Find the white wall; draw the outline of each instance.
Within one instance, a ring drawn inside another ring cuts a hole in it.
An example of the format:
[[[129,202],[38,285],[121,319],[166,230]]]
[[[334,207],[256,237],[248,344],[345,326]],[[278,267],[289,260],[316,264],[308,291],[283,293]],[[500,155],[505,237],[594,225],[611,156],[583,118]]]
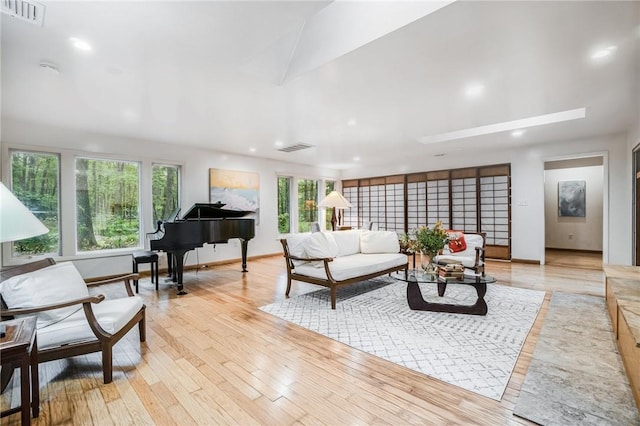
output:
[[[377,167],[374,176],[380,176],[414,172],[507,163],[511,163],[512,199],[512,258],[544,262],[544,165],[545,161],[600,155],[604,157],[604,203],[603,260],[608,263],[631,264],[632,194],[632,186],[631,157],[627,141],[628,135],[624,133],[581,140],[552,142],[507,150],[491,150],[477,151],[467,154],[462,151],[455,153],[455,168],[449,161],[442,167],[442,159],[435,157],[421,158],[417,156],[407,155],[407,163],[400,168],[393,164]],[[350,170],[343,173],[345,179],[373,176],[363,170]]]
[[[8,161],[8,148],[32,149],[61,148],[75,152],[113,156],[119,159],[150,162],[178,163],[182,165],[182,211],[197,202],[208,202],[209,167],[233,170],[258,172],[260,176],[260,221],[256,228],[256,237],[248,243],[248,256],[280,253],[282,249],[278,240],[277,217],[277,174],[318,178],[339,179],[339,172],[335,170],[315,168],[304,165],[266,160],[245,156],[230,155],[219,152],[127,138],[94,134],[4,119],[2,123],[2,163]],[[127,254],[96,259],[73,257],[74,262],[84,277],[100,276],[131,271],[131,257]],[[198,259],[200,263],[239,258],[241,249],[236,239],[227,244],[217,245],[215,251],[208,245],[189,255],[186,264],[195,264]],[[61,187],[74,187],[73,163],[72,163],[61,167]],[[72,226],[75,215],[73,202],[65,202],[61,202],[61,220]],[[156,225],[147,220],[144,232],[154,231]],[[151,217],[150,209],[146,215],[143,211],[143,217]],[[8,174],[7,163],[1,168]],[[73,242],[67,241],[62,243],[73,246]],[[251,271],[250,261],[247,269]]]
[[[179,147],[173,145],[80,132],[3,119],[2,124],[2,156],[10,146],[60,147],[90,153],[111,154],[118,153],[119,158],[177,162],[183,163],[183,209],[195,202],[208,202],[208,169],[212,167],[259,172],[261,177],[260,201],[261,205],[260,225],[256,228],[256,237],[249,244],[249,256],[273,253],[278,253],[281,249],[277,241],[276,204],[276,173],[304,176],[347,179],[453,168],[449,163],[443,168],[440,159],[435,157],[423,158],[407,153],[407,163],[400,169],[394,164],[377,166],[374,174],[362,169],[348,170],[341,173],[334,170],[313,168],[308,166],[225,154],[219,152]],[[466,154],[456,151],[456,168],[506,163],[511,163],[512,183],[512,258],[544,262],[544,162],[548,161],[585,156],[602,155],[604,159],[604,180],[603,193],[604,201],[603,260],[610,263],[631,264],[632,194],[631,156],[628,147],[628,134],[618,134],[582,140],[550,143],[498,151],[487,150]],[[107,262],[88,259],[76,261],[84,276],[96,276],[130,270],[130,258],[125,255]],[[198,250],[200,263],[239,257],[239,249],[231,245],[219,245],[214,254],[210,247]],[[74,213],[63,209],[62,215],[73,218]],[[187,263],[194,264],[197,258],[191,253]]]
[[[602,251],[603,229],[603,166],[564,168],[545,171],[545,183],[544,187],[545,201],[545,247],[550,248]],[[582,180],[586,182],[586,212],[585,217],[558,217],[558,181]]]

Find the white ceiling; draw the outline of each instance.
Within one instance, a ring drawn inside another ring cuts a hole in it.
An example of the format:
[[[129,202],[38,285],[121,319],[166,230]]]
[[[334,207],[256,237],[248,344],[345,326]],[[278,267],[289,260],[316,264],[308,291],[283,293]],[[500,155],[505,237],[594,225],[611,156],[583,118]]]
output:
[[[2,116],[74,129],[201,147],[227,152],[342,169],[360,165],[372,166],[412,156],[512,147],[516,144],[541,143],[627,131],[638,114],[640,2],[597,1],[579,2],[517,2],[477,1],[425,6],[426,2],[332,2],[288,1],[272,2],[174,1],[166,2],[48,1],[42,28],[2,14]],[[508,131],[432,144],[419,144],[418,138],[584,107],[584,119],[529,128],[516,142]],[[287,145],[306,143],[316,147],[292,153],[277,152],[276,139]],[[465,86],[476,81],[486,86],[483,94],[473,100],[464,96]],[[595,48],[617,45],[612,55],[597,62],[589,58]],[[83,38],[93,46],[90,52],[77,51],[69,41],[69,36]],[[59,74],[40,67],[42,60],[56,65]]]

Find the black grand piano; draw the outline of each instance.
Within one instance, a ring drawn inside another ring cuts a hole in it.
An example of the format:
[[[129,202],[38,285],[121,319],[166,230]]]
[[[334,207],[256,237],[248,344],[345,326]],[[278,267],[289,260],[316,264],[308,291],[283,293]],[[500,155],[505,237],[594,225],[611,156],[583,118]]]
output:
[[[241,242],[242,264],[242,272],[247,272],[247,251],[248,241],[255,236],[255,219],[241,217],[253,212],[221,209],[225,205],[221,203],[212,204],[196,203],[183,215],[182,219],[175,219],[158,223],[158,229],[150,235],[150,250],[163,251],[167,252],[169,269],[178,288],[178,294],[186,294],[183,289],[183,274],[185,254],[189,251],[202,246],[206,243],[212,244],[227,243],[229,239],[239,238]]]

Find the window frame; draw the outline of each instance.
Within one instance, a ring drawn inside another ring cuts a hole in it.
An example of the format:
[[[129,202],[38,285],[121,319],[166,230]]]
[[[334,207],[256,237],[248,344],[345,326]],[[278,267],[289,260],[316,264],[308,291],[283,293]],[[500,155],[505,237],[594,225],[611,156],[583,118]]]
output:
[[[326,190],[326,182],[330,181],[334,183],[334,190],[341,191],[341,179],[333,177],[320,177],[305,175],[297,175],[285,173],[276,173],[276,209],[275,213],[276,221],[276,228],[280,239],[283,235],[287,235],[281,233],[277,224],[278,211],[277,210],[277,191],[279,190],[278,181],[279,178],[286,178],[290,179],[289,195],[290,221],[290,228],[288,233],[299,233],[298,212],[298,182],[301,180],[313,180],[317,181],[318,198],[316,201],[316,205],[324,198]],[[325,226],[326,220],[326,209],[322,207],[317,207],[317,220],[320,226],[321,230],[327,230]]]
[[[133,155],[125,155],[106,152],[93,152],[77,149],[15,143],[2,143],[0,149],[2,182],[11,182],[11,151],[20,151],[41,153],[57,155],[59,159],[58,179],[59,183],[59,254],[36,255],[26,258],[12,257],[10,243],[0,243],[2,254],[2,263],[3,267],[14,266],[48,257],[52,257],[58,261],[115,257],[127,255],[133,251],[147,247],[146,233],[155,231],[156,225],[152,219],[152,164],[159,164],[176,166],[180,168],[179,184],[179,201],[182,208],[183,196],[182,180],[185,167],[184,162],[157,158],[152,158]],[[139,200],[140,234],[138,247],[82,252],[76,251],[76,210],[75,157],[82,157],[116,161],[135,162],[139,163]]]
[[[25,260],[33,261],[53,256],[60,256],[62,251],[62,245],[63,239],[61,215],[62,206],[61,193],[61,180],[62,160],[60,152],[43,149],[12,147],[7,147],[7,163],[6,167],[8,178],[2,180],[9,183],[8,189],[13,192],[13,153],[18,152],[56,156],[58,162],[57,167],[57,188],[58,186],[57,200],[58,244],[56,252],[51,252],[39,254],[20,256],[14,256],[14,242],[10,242],[2,243],[2,255],[3,265],[17,264]]]

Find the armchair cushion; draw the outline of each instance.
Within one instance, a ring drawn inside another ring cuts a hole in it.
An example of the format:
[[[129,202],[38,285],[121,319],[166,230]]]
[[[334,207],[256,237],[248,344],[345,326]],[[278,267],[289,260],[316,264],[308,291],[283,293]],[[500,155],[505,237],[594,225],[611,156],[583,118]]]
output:
[[[15,276],[6,280],[1,283],[0,292],[8,308],[30,308],[63,302],[90,296],[85,282],[71,261],[49,266],[45,268]],[[82,304],[37,313],[37,330],[46,327],[68,317],[82,309]]]
[[[38,345],[40,349],[45,349],[49,347],[60,346],[74,342],[95,340],[96,336],[91,329],[88,322],[83,309],[81,309],[63,320],[38,330]],[[136,314],[143,307],[143,301],[139,296],[109,300],[105,300],[97,304],[92,304],[92,309],[100,326],[107,332],[113,334],[117,332],[125,326]]]

